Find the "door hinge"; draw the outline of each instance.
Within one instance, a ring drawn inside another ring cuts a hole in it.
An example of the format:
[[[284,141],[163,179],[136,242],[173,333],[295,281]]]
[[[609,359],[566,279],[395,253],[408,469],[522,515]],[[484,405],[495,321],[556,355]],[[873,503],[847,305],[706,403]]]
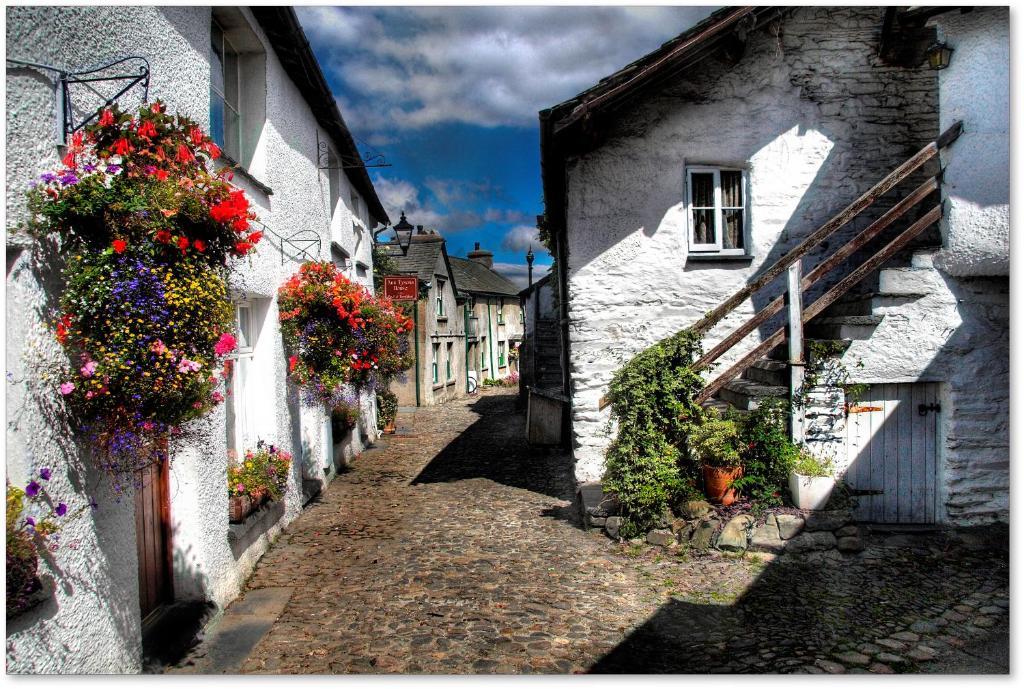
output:
[[[933,411],[937,413],[941,411],[941,406],[937,403],[930,404],[918,404],[918,412],[920,416],[926,416],[929,411]]]

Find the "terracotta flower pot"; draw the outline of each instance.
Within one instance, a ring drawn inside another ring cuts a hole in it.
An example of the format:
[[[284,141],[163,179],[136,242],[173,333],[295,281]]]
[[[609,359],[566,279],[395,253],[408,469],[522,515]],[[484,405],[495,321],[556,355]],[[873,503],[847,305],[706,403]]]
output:
[[[392,434],[396,433],[396,426],[393,420],[383,427],[383,432],[387,434]]]
[[[243,521],[252,509],[252,499],[247,495],[235,496],[229,497],[229,521],[236,523]]]
[[[704,465],[703,469],[705,493],[711,503],[727,506],[735,502],[738,496],[738,490],[729,487],[730,483],[744,475],[742,466],[730,467],[717,467]]]

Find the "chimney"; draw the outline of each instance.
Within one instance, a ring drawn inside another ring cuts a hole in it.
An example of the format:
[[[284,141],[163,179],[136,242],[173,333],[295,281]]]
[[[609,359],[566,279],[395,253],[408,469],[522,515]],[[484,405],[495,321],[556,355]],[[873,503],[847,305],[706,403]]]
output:
[[[417,225],[416,228],[417,232],[415,233],[418,235],[423,235],[427,233],[424,230],[424,226],[422,225]]]
[[[467,254],[468,259],[479,263],[490,269],[493,267],[493,253],[489,251],[480,249],[480,243],[476,241],[474,250]]]

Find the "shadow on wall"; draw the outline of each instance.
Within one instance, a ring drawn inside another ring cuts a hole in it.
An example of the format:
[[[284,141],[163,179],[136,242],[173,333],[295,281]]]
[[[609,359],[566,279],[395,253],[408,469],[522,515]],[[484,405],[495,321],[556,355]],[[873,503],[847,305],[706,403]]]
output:
[[[479,398],[469,407],[481,417],[437,454],[413,481],[411,485],[453,482],[478,478],[486,479],[508,486],[538,493],[571,502],[574,498],[575,484],[571,474],[571,461],[564,453],[532,448],[525,443],[525,419],[523,413],[515,409],[516,391],[512,389],[508,394],[491,394]],[[569,520],[575,511],[570,506],[564,514],[551,514],[557,518]]]
[[[731,591],[728,579],[697,583],[689,592],[677,594],[588,670],[593,673],[757,673],[794,672],[815,664],[815,658],[833,656],[907,629],[915,620],[936,619],[962,601],[965,593],[1008,588],[1008,533],[1004,530],[990,535],[977,532],[986,545],[965,547],[945,534],[913,536],[909,547],[906,537],[897,537],[899,544],[888,545],[886,539],[875,538],[863,554],[852,556],[817,552],[787,561],[788,555],[769,563],[744,592]],[[897,650],[887,659],[898,670],[913,670],[912,656]],[[722,571],[741,566],[728,561]],[[680,582],[680,587],[691,587],[691,582]]]

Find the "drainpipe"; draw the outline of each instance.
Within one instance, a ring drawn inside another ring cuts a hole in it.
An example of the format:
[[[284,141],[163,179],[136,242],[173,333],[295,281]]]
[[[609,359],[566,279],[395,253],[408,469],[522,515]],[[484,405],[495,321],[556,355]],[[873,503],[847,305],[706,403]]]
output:
[[[497,374],[496,363],[493,356],[494,345],[491,327],[491,299],[487,298],[488,330],[488,337],[489,343],[488,347],[489,369],[492,375],[492,379],[496,379]]]
[[[414,345],[415,369],[416,407],[421,406],[420,356],[419,351],[419,320],[418,316],[420,303],[418,296],[414,304]]]
[[[469,378],[468,371],[470,363],[469,354],[469,329],[470,311],[468,306],[468,302],[463,304],[464,318],[464,370],[466,389],[467,395],[469,392]]]

